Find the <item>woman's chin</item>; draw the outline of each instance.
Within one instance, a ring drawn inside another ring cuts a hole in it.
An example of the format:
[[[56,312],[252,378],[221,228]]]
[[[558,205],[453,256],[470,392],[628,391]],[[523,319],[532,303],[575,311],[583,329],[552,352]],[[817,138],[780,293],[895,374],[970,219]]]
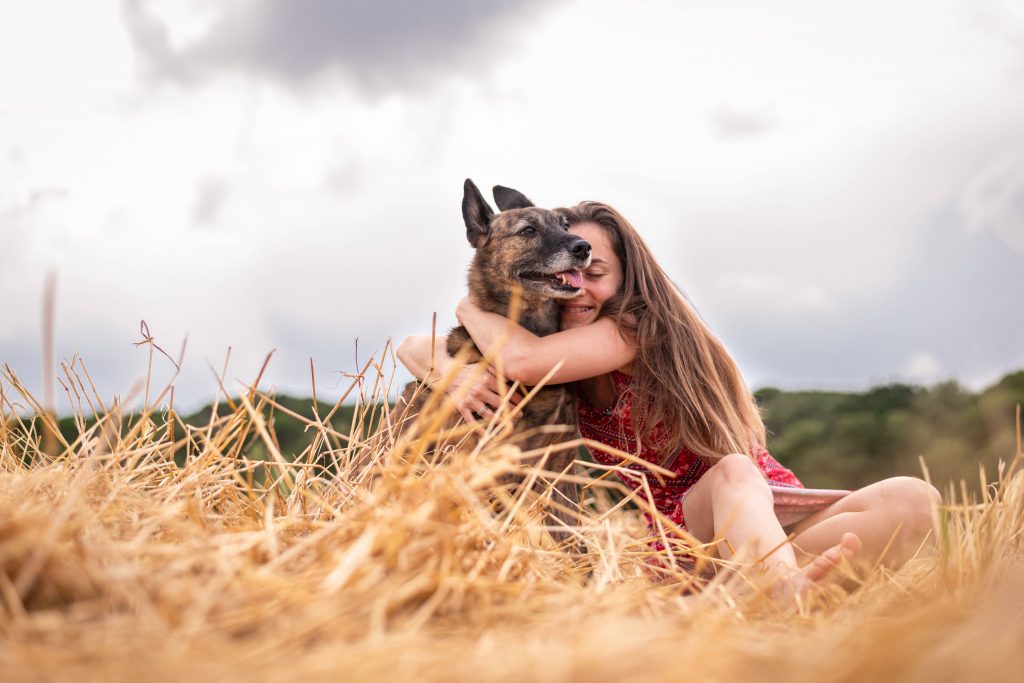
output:
[[[589,315],[585,317],[576,315],[570,315],[562,314],[560,329],[564,330],[582,327],[593,322],[593,321]]]

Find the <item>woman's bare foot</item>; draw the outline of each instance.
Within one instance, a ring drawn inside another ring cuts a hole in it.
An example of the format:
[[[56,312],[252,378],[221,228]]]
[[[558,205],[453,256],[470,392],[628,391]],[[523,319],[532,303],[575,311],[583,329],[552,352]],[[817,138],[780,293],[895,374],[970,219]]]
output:
[[[799,596],[803,596],[815,585],[823,585],[830,576],[843,560],[850,561],[859,553],[862,544],[860,538],[852,532],[846,532],[838,544],[828,549],[821,555],[802,567],[796,572],[787,578],[780,581],[772,592],[774,599],[781,604],[790,603]]]
[[[851,532],[847,532],[842,537],[840,543],[828,549],[820,556],[801,568],[801,572],[807,581],[814,583],[820,583],[826,579],[844,558],[848,561],[853,559],[859,552],[861,548],[861,540],[857,535]]]

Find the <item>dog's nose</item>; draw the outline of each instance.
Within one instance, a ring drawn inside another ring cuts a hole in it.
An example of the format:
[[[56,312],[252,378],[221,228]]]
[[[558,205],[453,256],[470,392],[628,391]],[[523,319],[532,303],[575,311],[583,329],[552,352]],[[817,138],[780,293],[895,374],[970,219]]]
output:
[[[585,259],[591,254],[591,245],[586,241],[582,239],[578,239],[571,245],[570,249],[571,253],[576,257],[580,259]]]

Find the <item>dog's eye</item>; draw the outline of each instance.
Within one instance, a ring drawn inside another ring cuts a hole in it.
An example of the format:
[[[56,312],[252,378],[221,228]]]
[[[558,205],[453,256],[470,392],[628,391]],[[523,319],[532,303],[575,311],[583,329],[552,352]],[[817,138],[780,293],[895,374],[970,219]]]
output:
[[[536,229],[532,226],[527,226],[519,231],[519,235],[530,236],[536,234]]]
[[[569,222],[567,218],[562,216],[561,223],[563,230],[568,231],[569,229]]]

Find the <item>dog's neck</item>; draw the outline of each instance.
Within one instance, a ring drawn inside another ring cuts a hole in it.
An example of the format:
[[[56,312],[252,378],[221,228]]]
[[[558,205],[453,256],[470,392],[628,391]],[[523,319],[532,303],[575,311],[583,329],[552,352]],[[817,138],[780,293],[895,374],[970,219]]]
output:
[[[547,297],[532,295],[524,291],[521,298],[517,323],[538,336],[544,336],[558,331],[560,320],[560,306],[558,300]],[[469,276],[469,289],[472,302],[483,310],[508,317],[512,295],[510,291],[498,283],[491,282],[480,274],[479,269],[472,269]]]

